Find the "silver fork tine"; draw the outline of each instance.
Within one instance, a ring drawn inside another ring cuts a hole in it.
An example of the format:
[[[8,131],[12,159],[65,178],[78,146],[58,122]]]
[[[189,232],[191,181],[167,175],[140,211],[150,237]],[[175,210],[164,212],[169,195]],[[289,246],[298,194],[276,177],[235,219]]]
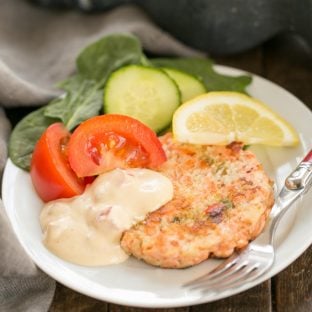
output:
[[[244,274],[244,279],[235,280],[237,279],[235,279],[228,283],[212,285],[208,285],[204,284],[205,287],[201,287],[195,286],[192,288],[193,290],[202,288],[201,289],[202,293],[205,293],[213,291],[216,292],[221,291],[227,289],[239,288],[247,283],[252,281],[262,274],[262,273],[257,272],[257,270],[250,270],[245,276]]]
[[[239,251],[235,251],[231,256],[213,269],[207,273],[191,281],[184,284],[183,287],[186,287],[201,283],[209,279],[209,280],[214,278],[225,273],[233,267],[239,260],[242,253],[245,252],[246,248]]]
[[[229,268],[233,266],[237,261],[238,260],[237,255],[235,252],[234,254],[229,257],[229,258],[225,260],[215,268],[207,273],[195,279],[188,282],[181,286],[184,287],[191,286],[191,285],[199,283],[202,281],[206,280],[208,278],[212,277],[225,271]]]
[[[266,271],[271,267],[267,265],[256,268],[251,269],[251,267],[249,271],[243,278],[233,280],[232,282],[227,285],[218,285],[214,289],[219,291],[223,289],[226,286],[227,289],[232,288],[238,288],[247,283],[251,282],[266,272]],[[210,287],[206,287],[202,290],[206,290],[205,289],[208,291],[212,289]]]
[[[194,286],[190,288],[194,290],[198,289],[202,289],[202,292],[217,291],[233,288],[237,288],[247,283],[252,281],[266,272],[271,265],[258,262],[259,263],[250,263],[242,269],[235,275],[233,275],[223,280],[213,281],[207,280],[209,281],[194,285]]]
[[[207,283],[214,283],[218,282],[223,279],[231,278],[231,276],[239,273],[246,265],[246,263],[244,262],[236,262],[235,264],[230,267],[226,270],[219,274],[212,277],[209,276]]]
[[[229,260],[229,262],[227,261],[224,262],[225,265],[220,265],[206,275],[210,278],[208,279],[215,279],[219,277],[220,275],[225,276],[222,274],[227,274],[227,273],[232,271],[237,265],[239,258],[239,257],[236,252]]]
[[[268,261],[267,254],[273,252],[273,248],[264,248],[260,247],[253,250],[255,248],[248,248],[243,251],[239,256],[235,264],[230,267],[229,269],[224,271],[220,274],[216,275],[211,279],[208,273],[205,278],[195,284],[190,284],[193,285],[192,289],[196,289],[204,286],[208,288],[218,286],[218,288],[227,287],[232,287],[233,283],[239,283],[242,279],[246,282],[258,277],[262,274],[270,267],[272,263],[274,258]],[[257,258],[255,258],[251,255],[257,251]],[[246,254],[248,257],[247,259]]]
[[[232,283],[242,279],[248,276],[249,273],[255,269],[255,267],[242,264],[243,265],[235,266],[234,265],[235,269],[230,272],[227,272],[227,274],[221,276],[216,279],[210,279],[206,280],[201,283],[198,283],[191,288],[194,289],[200,288],[204,285],[206,287],[213,287],[217,285],[219,289],[219,287],[226,287],[232,284]]]

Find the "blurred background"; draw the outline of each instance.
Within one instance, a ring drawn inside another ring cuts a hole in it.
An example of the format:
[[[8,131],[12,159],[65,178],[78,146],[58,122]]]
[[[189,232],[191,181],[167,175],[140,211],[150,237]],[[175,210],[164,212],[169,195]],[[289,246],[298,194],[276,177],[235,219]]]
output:
[[[180,0],[176,1],[158,0],[33,0],[33,2],[47,7],[60,9],[65,8],[69,9],[73,8],[93,14],[125,4],[135,4],[144,10],[158,26],[183,42],[195,48],[211,53],[221,55],[227,55],[244,51],[264,42],[280,34],[290,34],[300,37],[301,44],[307,49],[312,49],[312,0],[230,0]]]

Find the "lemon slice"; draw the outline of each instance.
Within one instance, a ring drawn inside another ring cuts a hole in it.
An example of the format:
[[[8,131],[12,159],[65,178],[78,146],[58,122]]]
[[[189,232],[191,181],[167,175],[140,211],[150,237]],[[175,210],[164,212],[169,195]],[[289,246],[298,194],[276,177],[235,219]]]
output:
[[[228,144],[234,141],[240,141],[246,144],[263,144],[275,146],[292,146],[298,143],[298,135],[291,125],[279,116],[263,103],[249,96],[236,92],[210,92],[199,96],[185,103],[178,108],[174,114],[173,119],[173,132],[174,136],[178,141],[196,144],[217,144],[219,145]]]

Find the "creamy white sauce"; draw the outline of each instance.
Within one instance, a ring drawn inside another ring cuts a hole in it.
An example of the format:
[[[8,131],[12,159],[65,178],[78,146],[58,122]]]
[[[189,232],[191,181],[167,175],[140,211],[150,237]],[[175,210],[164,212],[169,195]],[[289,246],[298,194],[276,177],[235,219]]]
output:
[[[46,247],[57,256],[73,263],[90,266],[95,266],[121,263],[129,257],[120,246],[120,239],[123,231],[130,228],[134,224],[144,219],[146,214],[157,209],[173,198],[173,187],[171,181],[160,173],[147,169],[130,169],[124,170],[116,169],[99,176],[85,191],[82,195],[67,199],[56,200],[45,204],[40,216],[40,221],[44,236],[43,241]]]

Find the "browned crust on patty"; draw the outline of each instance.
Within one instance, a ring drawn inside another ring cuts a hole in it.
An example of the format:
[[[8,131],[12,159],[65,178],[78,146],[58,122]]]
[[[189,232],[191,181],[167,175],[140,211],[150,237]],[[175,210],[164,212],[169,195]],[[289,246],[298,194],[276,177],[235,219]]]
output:
[[[197,264],[212,256],[217,257],[227,257],[232,254],[235,248],[243,248],[262,231],[274,201],[272,184],[259,162],[251,151],[243,151],[241,143],[233,143],[227,146],[200,146],[175,142],[170,133],[160,138],[168,159],[161,167],[159,171],[172,180],[174,191],[174,198],[164,206],[148,215],[145,220],[135,225],[131,229],[124,232],[121,241],[122,248],[128,253],[153,265],[168,268],[182,268]]]

